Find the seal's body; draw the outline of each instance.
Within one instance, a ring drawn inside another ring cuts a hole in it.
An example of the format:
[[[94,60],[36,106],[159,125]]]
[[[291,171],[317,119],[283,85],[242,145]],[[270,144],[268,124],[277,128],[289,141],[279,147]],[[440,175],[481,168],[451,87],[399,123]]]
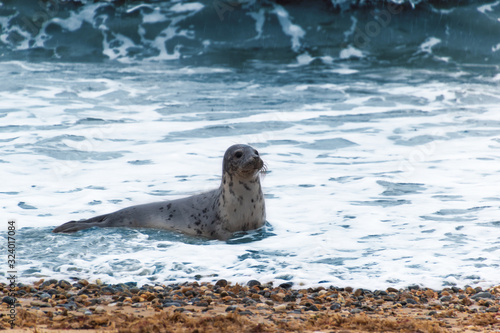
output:
[[[186,234],[224,240],[230,238],[234,232],[252,230],[262,227],[265,223],[265,204],[260,182],[260,173],[264,164],[257,151],[250,146],[241,144],[229,147],[224,155],[222,183],[218,189],[181,199],[140,205],[129,207],[110,214],[103,215],[80,221],[70,221],[54,229],[53,232],[73,232],[93,227],[123,227],[165,229],[180,232]]]

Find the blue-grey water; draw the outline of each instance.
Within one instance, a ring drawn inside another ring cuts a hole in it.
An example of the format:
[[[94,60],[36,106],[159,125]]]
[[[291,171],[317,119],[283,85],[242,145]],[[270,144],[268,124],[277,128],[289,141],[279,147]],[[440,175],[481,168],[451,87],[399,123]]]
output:
[[[208,1],[130,3],[54,1],[49,9],[28,0],[2,3],[0,10],[0,204],[4,241],[0,248],[7,255],[7,221],[16,220],[17,269],[20,281],[76,277],[109,282],[161,283],[224,278],[239,283],[255,278],[264,282],[292,281],[297,285],[328,285],[378,288],[418,284],[432,287],[474,285],[489,286],[500,283],[500,68],[500,2],[466,2],[455,6],[436,1],[408,1],[401,5],[382,3],[355,5],[348,1],[290,3],[246,1],[220,8]],[[262,181],[266,198],[268,223],[263,230],[239,235],[227,242],[193,238],[164,231],[120,229],[93,229],[69,235],[52,234],[50,229],[66,221],[91,217],[136,204],[182,197],[218,187],[223,154],[233,143],[248,143],[258,148],[269,169]],[[0,261],[0,277],[6,280],[7,259]]]

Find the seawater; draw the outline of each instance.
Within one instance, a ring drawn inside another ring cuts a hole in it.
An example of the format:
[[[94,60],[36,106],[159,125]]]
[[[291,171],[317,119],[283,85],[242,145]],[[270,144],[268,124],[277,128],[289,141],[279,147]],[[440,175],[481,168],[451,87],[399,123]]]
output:
[[[153,47],[147,34],[130,44],[96,43],[102,58],[83,62],[64,48],[52,48],[56,40],[76,46],[79,39],[71,39],[78,27],[69,23],[82,22],[81,29],[95,29],[103,33],[112,31],[111,16],[99,26],[84,23],[99,21],[114,8],[130,14],[140,10],[96,3],[68,10],[69,15],[52,16],[30,43],[22,25],[6,25],[16,13],[4,11],[2,26],[3,57],[0,66],[0,209],[5,240],[8,220],[16,220],[17,268],[20,282],[31,282],[43,278],[100,280],[109,283],[134,281],[143,284],[225,279],[242,284],[251,279],[276,283],[291,281],[297,286],[336,285],[368,288],[403,287],[414,284],[435,288],[456,285],[491,286],[500,282],[499,162],[500,158],[500,75],[495,35],[487,35],[473,54],[450,52],[451,39],[444,42],[444,36],[425,36],[398,49],[366,49],[342,39],[334,50],[318,48],[296,8],[278,5],[231,12],[253,19],[252,30],[261,33],[255,41],[233,35],[218,54],[207,41],[205,52],[197,48],[164,49],[168,57],[148,56],[144,50]],[[67,221],[87,218],[137,204],[179,198],[219,187],[224,150],[234,143],[249,143],[258,149],[270,171],[262,179],[267,205],[268,224],[262,230],[237,235],[228,242],[200,239],[157,230],[93,229],[69,235],[51,234],[52,228]],[[210,6],[202,2],[181,8],[164,2],[140,8],[143,22],[171,25],[194,18]],[[498,18],[498,4],[438,9],[443,17],[458,18],[466,12]],[[343,31],[355,36],[355,25],[366,13],[364,9],[333,12],[343,23]],[[172,29],[179,36],[204,44],[196,23],[192,31]],[[0,261],[0,279],[7,280],[7,259]],[[419,21],[422,6],[403,12]],[[272,52],[272,42],[282,43],[278,31],[289,41]],[[274,29],[266,30],[266,17],[274,17]],[[244,45],[234,51],[229,45],[240,38]],[[403,31],[395,20],[388,29]],[[0,247],[6,258],[7,240]],[[176,38],[159,33],[158,38]],[[225,51],[232,59],[220,58]],[[31,17],[20,9],[17,14]],[[132,44],[144,47],[139,52]]]

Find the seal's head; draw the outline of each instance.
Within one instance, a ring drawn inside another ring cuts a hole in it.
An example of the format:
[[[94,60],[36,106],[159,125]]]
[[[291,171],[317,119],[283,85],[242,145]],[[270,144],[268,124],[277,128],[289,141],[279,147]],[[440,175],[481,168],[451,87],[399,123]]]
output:
[[[225,153],[223,163],[223,172],[228,174],[237,176],[242,179],[251,179],[257,177],[264,166],[264,163],[260,157],[258,151],[249,145],[237,144],[228,148]]]

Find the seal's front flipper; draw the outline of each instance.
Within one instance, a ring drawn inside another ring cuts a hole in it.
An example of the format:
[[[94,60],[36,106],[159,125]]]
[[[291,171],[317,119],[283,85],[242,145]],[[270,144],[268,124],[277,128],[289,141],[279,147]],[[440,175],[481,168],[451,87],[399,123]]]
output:
[[[53,229],[52,233],[70,233],[86,229],[93,227],[105,227],[109,224],[108,221],[109,214],[106,214],[89,219],[85,220],[77,221],[72,221],[65,223],[54,229]]]

